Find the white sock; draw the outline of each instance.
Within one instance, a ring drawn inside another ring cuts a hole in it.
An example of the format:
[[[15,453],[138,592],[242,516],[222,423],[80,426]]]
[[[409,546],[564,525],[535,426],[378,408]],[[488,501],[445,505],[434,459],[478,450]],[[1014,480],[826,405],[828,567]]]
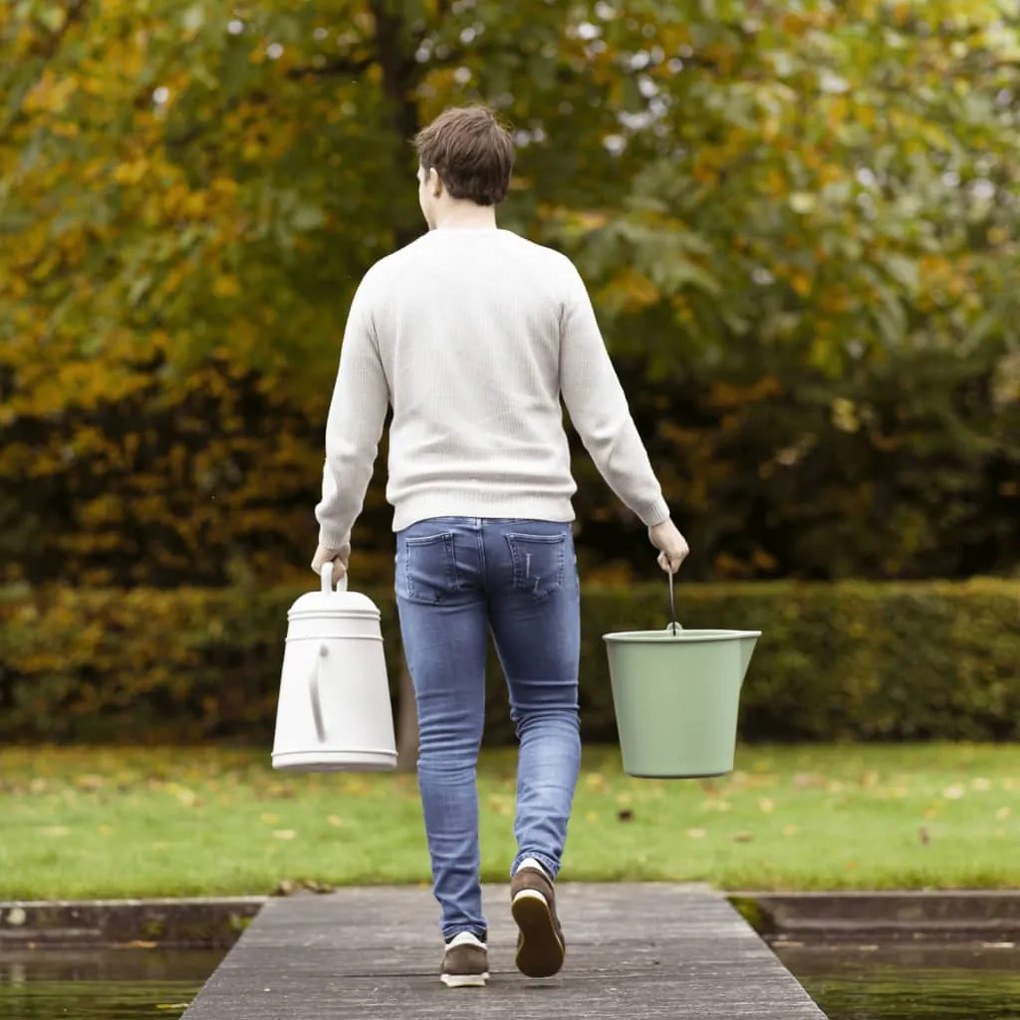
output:
[[[535,859],[531,857],[528,857],[521,861],[516,870],[518,872],[523,869],[528,868],[536,869],[551,881],[552,879],[547,870]]]
[[[457,946],[465,944],[472,945],[485,949],[487,948],[485,943],[480,940],[471,931],[464,931],[457,934],[453,939],[446,943],[446,948],[453,948]]]

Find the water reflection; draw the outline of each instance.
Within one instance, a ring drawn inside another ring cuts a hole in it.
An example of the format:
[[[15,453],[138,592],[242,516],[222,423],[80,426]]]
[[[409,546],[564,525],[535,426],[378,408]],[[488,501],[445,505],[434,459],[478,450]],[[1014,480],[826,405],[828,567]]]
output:
[[[778,942],[772,948],[832,1020],[1020,1020],[1020,947],[1010,944],[924,945],[806,945]],[[0,1016],[5,1020],[136,1020],[143,1017],[179,1017],[224,956],[225,950],[20,950],[0,952]]]
[[[777,943],[771,946],[787,968],[791,970],[831,1020],[1020,1020],[1020,947],[1012,943],[991,944],[917,945],[811,946]]]
[[[0,1016],[5,1020],[135,1020],[142,1017],[179,1017],[224,956],[224,950],[103,949],[97,950],[20,949],[0,952]]]

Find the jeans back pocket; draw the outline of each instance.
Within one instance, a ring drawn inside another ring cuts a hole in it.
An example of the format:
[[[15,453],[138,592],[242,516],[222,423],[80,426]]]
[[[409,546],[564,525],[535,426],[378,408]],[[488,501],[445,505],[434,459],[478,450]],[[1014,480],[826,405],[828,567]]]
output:
[[[428,604],[438,603],[460,590],[454,551],[454,536],[451,531],[435,535],[405,538],[403,544],[403,568],[401,572],[398,556],[398,575],[402,580],[400,594],[411,601]]]
[[[537,601],[545,600],[561,588],[564,581],[566,557],[566,534],[546,535],[532,535],[517,533],[511,533],[506,535],[511,557],[514,588],[528,593]]]

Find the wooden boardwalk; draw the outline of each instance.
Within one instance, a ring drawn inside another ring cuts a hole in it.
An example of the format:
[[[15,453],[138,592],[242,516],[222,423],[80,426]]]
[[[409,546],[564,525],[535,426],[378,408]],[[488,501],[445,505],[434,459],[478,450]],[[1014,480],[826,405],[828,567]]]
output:
[[[508,913],[508,886],[485,886],[484,901],[489,927],[490,980],[486,989],[447,989],[437,980],[442,948],[437,925],[438,910],[428,889],[416,888],[354,888],[327,895],[270,899],[183,1016],[188,1020],[458,1020],[462,1017],[496,1020],[695,1018],[778,1020],[824,1019],[824,1015],[769,949],[721,895],[701,887],[669,884],[563,884],[556,891],[568,949],[565,968],[552,979],[528,980],[513,967],[516,928]]]

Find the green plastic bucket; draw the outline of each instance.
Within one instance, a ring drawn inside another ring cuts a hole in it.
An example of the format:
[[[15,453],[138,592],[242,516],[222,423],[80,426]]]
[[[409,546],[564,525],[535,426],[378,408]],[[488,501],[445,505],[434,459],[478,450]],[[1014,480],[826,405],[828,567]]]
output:
[[[613,699],[625,773],[638,777],[691,778],[725,774],[733,769],[740,692],[760,631],[682,629],[677,624],[673,624],[665,630],[611,633],[603,636],[607,644]]]

